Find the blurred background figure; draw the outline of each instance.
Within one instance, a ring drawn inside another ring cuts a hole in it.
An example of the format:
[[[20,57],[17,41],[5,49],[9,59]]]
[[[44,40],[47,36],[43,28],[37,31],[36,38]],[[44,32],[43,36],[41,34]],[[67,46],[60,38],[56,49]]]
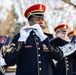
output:
[[[76,39],[74,39],[73,38],[75,35],[76,37],[76,30],[73,30],[69,32],[68,33],[67,35],[71,41],[72,39],[75,41]],[[73,43],[74,43],[74,42],[70,41]]]
[[[65,57],[60,61],[59,60],[56,64],[56,68],[54,70],[54,75],[73,75],[73,64],[72,60],[76,60],[76,52],[74,52],[74,53]],[[54,29],[56,36],[56,37],[60,37],[62,39],[67,41],[67,36],[68,24],[61,24],[57,26],[54,28]],[[60,43],[60,42],[59,41],[59,43]]]
[[[76,30],[73,30],[71,31],[67,34],[71,42],[76,44]],[[73,62],[73,75],[76,75],[76,61],[74,59]],[[75,37],[75,38],[74,39],[74,37]]]
[[[58,25],[58,26],[54,28],[56,38],[57,37],[59,37],[64,40],[67,40],[67,35],[68,25],[66,24],[62,24]]]
[[[0,75],[4,75],[5,73],[5,67],[4,67],[6,64],[4,59],[3,58],[4,51],[3,46],[7,46],[9,43],[10,38],[6,36],[3,36],[1,33],[0,36]]]

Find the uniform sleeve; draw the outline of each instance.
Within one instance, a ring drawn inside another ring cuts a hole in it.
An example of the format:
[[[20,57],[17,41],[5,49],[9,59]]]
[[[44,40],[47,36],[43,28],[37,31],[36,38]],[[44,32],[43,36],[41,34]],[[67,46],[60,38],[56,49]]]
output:
[[[50,51],[50,53],[51,57],[57,61],[61,61],[63,58],[63,54],[62,50],[58,49],[60,48],[56,49],[56,47],[54,50]]]
[[[48,47],[51,57],[56,60],[59,61],[63,59],[63,53],[61,49],[57,46],[51,45],[49,41],[51,39],[48,38],[44,40],[43,43]]]
[[[12,51],[8,52],[7,51],[4,57],[5,61],[8,66],[12,66],[16,64],[17,60],[17,56],[18,54],[16,50],[15,49],[12,53]]]
[[[19,37],[19,34],[18,34],[14,36],[13,40],[12,40],[11,44],[14,44],[14,45],[10,45],[10,48],[8,49],[9,51],[6,51],[5,55],[4,55],[4,58],[7,65],[9,65],[9,66],[13,66],[14,64],[16,64],[18,57],[19,52],[17,51],[17,46],[18,46],[17,40],[18,40]],[[14,45],[15,45],[15,46]]]
[[[76,51],[72,54],[72,57],[75,61],[76,59]]]

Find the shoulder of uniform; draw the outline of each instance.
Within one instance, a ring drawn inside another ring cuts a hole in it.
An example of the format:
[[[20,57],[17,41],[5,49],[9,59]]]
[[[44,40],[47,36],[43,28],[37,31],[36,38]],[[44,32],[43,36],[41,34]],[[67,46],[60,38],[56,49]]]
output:
[[[18,33],[14,35],[15,36],[13,37],[20,36],[20,33]]]
[[[12,42],[13,43],[15,43],[16,44],[20,36],[20,33],[16,33],[18,34],[14,35]]]
[[[47,33],[43,33],[49,37],[53,38],[53,34]]]

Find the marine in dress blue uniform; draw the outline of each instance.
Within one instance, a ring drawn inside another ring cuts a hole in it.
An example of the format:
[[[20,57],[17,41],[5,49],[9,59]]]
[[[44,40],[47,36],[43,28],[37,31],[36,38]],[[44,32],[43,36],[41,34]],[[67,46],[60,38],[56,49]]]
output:
[[[72,40],[73,36],[76,36],[76,30],[73,30],[71,31],[67,34],[70,40]],[[73,75],[76,75],[76,61],[74,59],[73,62]]]
[[[51,51],[51,47],[53,46],[50,45],[48,39],[52,38],[52,36],[53,35],[49,34],[49,37],[47,33],[48,38],[47,36],[47,38],[43,41],[40,40],[40,36],[39,38],[34,31],[31,31],[29,36],[26,41],[26,43],[22,43],[21,41],[20,46],[16,44],[18,44],[18,40],[20,37],[20,33],[14,36],[14,39],[12,40],[11,47],[12,45],[11,49],[12,47],[11,51],[7,52],[6,52],[4,57],[7,65],[10,66],[11,64],[11,66],[15,64],[17,64],[16,75],[53,75],[52,72],[52,67],[51,69],[52,63],[52,58],[57,60],[60,61],[63,57],[63,52],[60,50],[57,51],[52,49]],[[45,11],[45,6],[42,4],[36,4],[30,7],[25,11],[24,15],[26,18],[30,18],[32,15],[35,16],[39,17],[39,18],[44,16],[44,14],[43,14]],[[43,44],[46,44],[48,48],[48,50],[44,50],[44,48]],[[14,44],[16,45],[15,49],[14,47],[13,43]],[[17,48],[19,47],[21,46],[21,48]]]
[[[53,72],[54,74],[55,75],[73,75],[73,60],[76,60],[76,52],[74,52],[74,53],[70,55],[65,57],[60,61],[57,62],[55,67],[54,68]],[[58,26],[54,28],[54,30],[56,33],[57,35],[57,32],[60,32],[64,34],[65,35],[68,28],[68,25],[66,24],[62,24],[58,25]]]

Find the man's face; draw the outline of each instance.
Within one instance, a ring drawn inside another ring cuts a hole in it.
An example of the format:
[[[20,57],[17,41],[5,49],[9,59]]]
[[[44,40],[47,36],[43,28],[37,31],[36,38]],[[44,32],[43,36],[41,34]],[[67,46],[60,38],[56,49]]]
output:
[[[46,28],[45,27],[44,17],[41,17],[33,16],[32,20],[30,21],[29,22],[30,25],[39,24],[42,29]]]
[[[60,39],[66,40],[67,34],[63,32],[60,31],[56,33],[56,36],[62,38]]]
[[[68,38],[70,39],[71,41],[73,37],[74,36],[72,36]]]

